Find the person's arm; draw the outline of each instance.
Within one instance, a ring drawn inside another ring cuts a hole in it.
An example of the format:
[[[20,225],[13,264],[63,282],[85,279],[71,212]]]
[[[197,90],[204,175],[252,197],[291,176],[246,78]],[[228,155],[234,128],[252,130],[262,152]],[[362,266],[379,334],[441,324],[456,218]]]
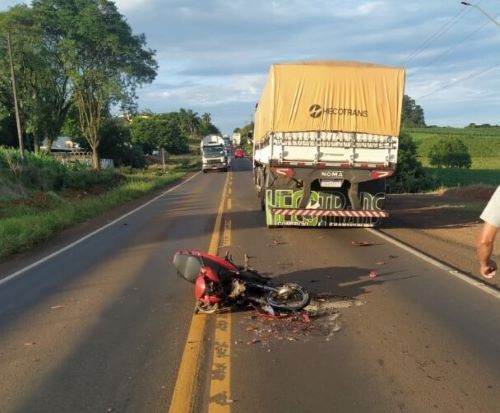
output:
[[[479,235],[476,248],[480,266],[480,274],[486,278],[492,278],[496,273],[497,266],[495,262],[491,259],[495,238],[498,231],[498,228],[492,225],[487,222],[485,222]]]

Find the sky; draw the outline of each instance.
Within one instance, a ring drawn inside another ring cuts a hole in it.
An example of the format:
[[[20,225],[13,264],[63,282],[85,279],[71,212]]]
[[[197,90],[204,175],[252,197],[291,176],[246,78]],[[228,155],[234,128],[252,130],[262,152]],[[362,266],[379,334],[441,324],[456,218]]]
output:
[[[500,124],[500,2],[496,0],[477,0],[466,7],[456,0],[231,0],[115,0],[118,9],[125,18],[135,34],[145,34],[148,47],[155,50],[159,67],[157,76],[153,83],[143,86],[138,92],[138,109],[161,113],[190,108],[199,114],[210,113],[212,121],[223,133],[231,134],[235,128],[244,126],[252,120],[255,104],[259,99],[271,64],[300,60],[351,60],[402,67],[406,70],[405,92],[423,108],[427,125],[463,127],[471,123]],[[0,0],[0,12],[21,1]]]

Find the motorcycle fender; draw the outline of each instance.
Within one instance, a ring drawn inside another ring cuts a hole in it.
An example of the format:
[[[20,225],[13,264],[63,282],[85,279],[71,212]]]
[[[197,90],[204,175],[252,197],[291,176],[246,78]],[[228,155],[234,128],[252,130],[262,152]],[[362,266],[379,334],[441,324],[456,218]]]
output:
[[[195,284],[195,298],[205,304],[214,304],[219,302],[223,299],[217,296],[213,296],[206,294],[206,280],[204,276],[199,276],[196,281]]]
[[[205,296],[206,286],[205,278],[202,276],[198,276],[195,283],[195,295],[196,299],[201,300]]]
[[[203,276],[207,278],[211,281],[216,283],[220,283],[219,277],[218,276],[216,272],[211,268],[207,266],[205,266],[201,268],[201,272],[203,275]]]

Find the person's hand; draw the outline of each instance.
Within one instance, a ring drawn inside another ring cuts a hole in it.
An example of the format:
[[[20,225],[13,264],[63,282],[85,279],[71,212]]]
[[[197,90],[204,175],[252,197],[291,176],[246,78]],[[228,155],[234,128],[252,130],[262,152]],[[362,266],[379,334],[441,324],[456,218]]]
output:
[[[488,279],[489,279],[493,278],[496,274],[497,266],[496,262],[492,260],[490,260],[484,265],[480,265],[480,272],[482,276]]]

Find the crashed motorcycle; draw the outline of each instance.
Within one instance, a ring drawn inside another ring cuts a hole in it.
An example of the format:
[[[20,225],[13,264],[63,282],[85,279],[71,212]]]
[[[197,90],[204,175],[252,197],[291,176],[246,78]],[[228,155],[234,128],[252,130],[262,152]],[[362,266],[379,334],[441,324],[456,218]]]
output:
[[[195,285],[194,290],[196,301],[195,312],[208,313],[214,313],[225,308],[230,308],[233,304],[240,305],[249,304],[261,306],[261,308],[282,311],[299,311],[309,303],[309,294],[301,285],[294,283],[287,283],[274,285],[269,277],[264,276],[248,266],[246,255],[244,267],[234,263],[228,253],[224,258],[202,252],[187,250],[182,250],[175,253],[173,263],[178,273],[181,277]]]

